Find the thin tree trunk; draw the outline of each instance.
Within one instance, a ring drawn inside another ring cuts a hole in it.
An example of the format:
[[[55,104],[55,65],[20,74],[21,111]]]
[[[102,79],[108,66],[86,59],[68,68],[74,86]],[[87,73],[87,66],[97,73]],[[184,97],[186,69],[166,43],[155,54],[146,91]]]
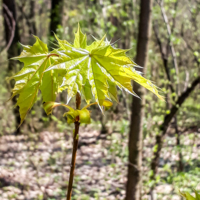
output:
[[[126,200],[140,200],[141,198],[142,179],[141,176],[142,159],[143,133],[143,126],[144,108],[145,100],[144,98],[145,90],[135,83],[133,88],[136,93],[140,96],[142,100],[134,97],[132,103],[132,115],[130,128],[129,139],[129,159],[128,174],[128,178],[126,194]],[[140,0],[140,17],[138,38],[137,49],[136,63],[143,67],[143,71],[144,73],[147,64],[148,56],[148,43],[150,35],[151,14],[152,4],[152,0]]]
[[[29,15],[26,14],[24,10],[25,7],[27,2],[22,2],[21,5],[18,5],[19,10],[22,16],[25,20],[26,24],[27,25],[29,29],[29,33],[30,35],[32,34],[37,35],[36,31],[35,18],[34,20],[35,14],[35,1],[31,1],[29,7],[30,5]]]
[[[62,23],[62,14],[63,0],[51,0],[51,13],[50,20],[51,18],[50,27],[50,36],[53,36],[54,38],[54,33],[56,33],[58,26],[59,25]]]
[[[29,18],[31,21],[31,30],[32,34],[37,35],[37,32],[35,20],[35,1],[31,1],[30,4],[30,11]]]
[[[74,175],[75,167],[76,159],[76,155],[78,147],[78,137],[79,137],[78,135],[80,123],[79,122],[75,122],[75,129],[73,137],[73,147],[72,156],[71,165],[70,174],[69,181],[68,185],[67,198],[66,200],[71,200],[72,190]]]
[[[18,27],[16,23],[16,13],[15,2],[14,0],[3,0],[3,11],[4,21],[5,33],[6,43],[8,44],[11,42],[11,44],[7,52],[8,64],[8,68],[7,70],[8,76],[11,76],[13,71],[16,70],[16,61],[10,59],[10,58],[15,57],[19,55],[19,51],[18,44],[19,40],[20,40],[18,31]],[[13,112],[14,112],[16,124],[16,133],[17,135],[20,131],[20,129],[18,127],[20,123],[20,117],[19,113],[18,108],[14,108]],[[16,98],[15,96],[12,100],[14,106],[16,103]],[[10,40],[12,36],[12,32],[14,29],[14,36],[12,40],[13,41],[10,41]],[[14,83],[14,81],[11,81],[11,86],[13,89]],[[13,19],[15,22],[15,23],[13,23]],[[14,24],[14,27],[11,25]]]
[[[182,172],[184,168],[183,162],[182,159],[183,157],[181,151],[180,147],[181,149],[180,136],[181,134],[179,129],[178,128],[177,119],[176,115],[174,118],[175,124],[176,138],[176,145],[178,148],[179,159],[178,164],[178,172]]]
[[[168,61],[169,57],[168,52],[164,54],[163,47],[162,43],[159,37],[158,30],[158,28],[156,22],[154,22],[153,25],[154,32],[156,37],[157,43],[159,47],[161,55],[163,62],[164,67],[168,81],[169,81],[168,86],[170,89],[172,94],[173,93],[175,92],[175,90],[173,86],[172,83],[168,66]],[[177,118],[175,115],[174,119],[176,135],[177,135],[176,138],[177,146],[180,147],[180,131],[178,129]],[[178,172],[183,170],[182,155],[180,151],[179,156]],[[168,43],[166,49],[169,49],[171,44],[170,39],[169,38]],[[175,25],[175,17],[173,20],[172,32],[173,32]],[[167,109],[169,109],[169,105],[168,98],[167,99],[167,106],[166,104]],[[177,9],[177,5],[178,3],[176,1],[175,6],[175,10]],[[178,89],[178,87],[176,87],[176,93],[179,94]],[[174,64],[175,62],[178,68],[177,62],[175,59]],[[186,90],[187,86],[186,84],[184,92]],[[175,101],[175,96],[173,96],[173,100]],[[153,188],[154,187],[150,188],[153,189]]]
[[[79,134],[79,130],[80,122],[78,120],[74,123],[75,125],[75,129],[73,135],[73,146],[71,162],[71,166],[69,180],[67,194],[66,200],[71,200],[72,191],[74,175],[76,160],[76,155],[78,147]],[[79,93],[77,93],[76,96],[76,109],[80,109],[81,99],[81,97]]]
[[[200,76],[199,76],[192,82],[190,87],[188,87],[186,91],[185,91],[181,94],[176,102],[172,107],[170,110],[170,113],[165,116],[164,121],[160,127],[160,135],[157,135],[156,138],[156,145],[155,143],[156,149],[158,151],[155,151],[153,157],[151,165],[151,169],[153,172],[151,179],[154,180],[157,173],[158,165],[159,160],[162,147],[163,143],[164,136],[165,136],[170,123],[173,118],[177,112],[178,110],[191,93],[200,82]]]
[[[118,41],[119,37],[118,34],[119,36],[118,32],[120,28],[119,24],[120,25],[118,18],[111,13],[110,15],[110,19],[109,19],[112,24],[112,25],[116,27],[118,31],[115,31],[114,35],[111,41],[111,43],[114,43]],[[116,0],[110,0],[111,6],[114,6],[116,2]]]
[[[169,45],[173,60],[173,64],[176,72],[177,83],[176,84],[176,90],[179,96],[179,72],[176,56],[175,50],[173,45],[171,41],[171,37],[172,33],[171,32],[171,28],[168,21],[167,15],[165,13],[164,5],[163,0],[161,0],[159,4],[161,9],[161,14],[162,12],[163,19],[166,25],[167,29],[167,31],[169,39]]]

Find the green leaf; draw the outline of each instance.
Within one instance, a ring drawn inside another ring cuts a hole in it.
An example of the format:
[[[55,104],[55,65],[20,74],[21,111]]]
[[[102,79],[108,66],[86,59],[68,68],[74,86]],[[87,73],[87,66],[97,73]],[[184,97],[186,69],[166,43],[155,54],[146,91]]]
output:
[[[195,190],[194,190],[196,197],[193,197],[192,194],[191,196],[189,192],[180,192],[179,190],[180,195],[184,197],[185,197],[186,200],[200,200],[200,194]]]
[[[200,195],[195,189],[194,191],[196,196],[196,200],[200,200]]]
[[[109,108],[110,107],[113,105],[112,102],[108,101],[109,100],[104,100],[102,105],[105,107]],[[90,104],[89,104],[85,106],[85,107],[81,110],[86,109],[93,105],[97,105],[99,103],[95,102]]]
[[[139,72],[136,70],[137,64],[132,61],[126,54],[127,50],[114,48],[106,38],[106,34],[101,40],[96,39],[91,45],[87,45],[87,37],[82,32],[78,24],[78,30],[75,34],[75,39],[73,45],[64,40],[61,40],[55,35],[58,42],[58,48],[53,50],[52,52],[49,52],[46,44],[41,41],[38,37],[34,36],[36,40],[35,44],[32,46],[28,46],[22,45],[24,50],[22,52],[18,57],[14,58],[24,63],[24,67],[15,75],[9,79],[15,79],[15,85],[12,91],[12,97],[19,95],[17,103],[20,111],[21,123],[23,122],[27,113],[32,107],[36,101],[39,91],[41,91],[43,102],[51,102],[55,101],[57,93],[67,89],[68,94],[67,103],[78,93],[82,94],[82,93],[88,105],[94,98],[95,104],[99,104],[101,111],[106,99],[118,101],[117,94],[117,87],[137,96],[132,89],[132,81],[135,81],[152,92],[161,99],[163,100],[163,98],[159,93],[158,88],[150,81],[141,76]],[[52,109],[51,109],[46,112],[51,113]],[[73,119],[72,112],[70,117]]]
[[[109,100],[104,100],[103,105],[104,107],[108,107],[107,108],[112,106],[113,105],[112,102],[108,101]]]
[[[76,121],[76,117],[80,114],[76,111],[78,110],[73,110],[75,111],[70,111],[65,113],[63,116],[67,116],[67,123],[70,124],[75,122]]]
[[[188,193],[190,192],[185,192],[183,196],[187,199],[185,200],[195,200],[195,198]]]
[[[71,110],[64,114],[64,116],[67,116],[67,123],[71,124],[72,123],[76,122],[77,120],[80,124],[81,123],[89,124],[91,122],[90,119],[90,113],[87,109],[83,109],[81,110]]]
[[[83,34],[80,28],[80,26],[78,23],[78,30],[76,34],[75,33],[74,47],[77,48],[84,48],[82,49],[86,48],[87,44],[87,38],[85,34]]]
[[[109,84],[108,91],[109,95],[111,98],[112,99],[117,102],[118,102],[117,89],[115,83],[112,82],[108,80],[108,86]]]
[[[31,109],[37,98],[38,93],[39,89],[42,79],[42,74],[46,68],[48,60],[46,58],[38,67],[36,71],[30,78],[24,86],[20,91],[20,95],[17,101],[17,105],[21,108],[19,109],[20,113],[21,121],[20,126],[23,121],[28,111]]]
[[[101,40],[94,39],[96,40],[90,45],[86,47],[86,35],[83,34],[80,29],[80,27],[78,24],[78,30],[75,36],[74,46],[65,45],[68,42],[64,41],[58,40],[60,47],[56,52],[59,56],[56,62],[49,68],[45,71],[54,70],[59,72],[59,70],[64,70],[59,74],[63,77],[63,81],[59,88],[59,91],[68,90],[68,97],[67,104],[71,98],[75,96],[77,92],[83,93],[86,101],[89,104],[93,96],[96,102],[101,106],[102,106],[105,99],[112,99],[117,101],[117,92],[116,87],[123,89],[133,95],[138,96],[132,91],[132,87],[131,80],[135,81],[155,94],[161,99],[163,100],[163,98],[159,93],[158,88],[150,81],[141,76],[139,72],[136,71],[137,64],[132,61],[125,53],[129,50],[118,49],[114,48],[107,40],[105,35]]]
[[[83,109],[77,112],[79,112],[80,119],[80,123],[90,124],[89,123],[91,122],[90,117],[90,113],[87,109]]]
[[[24,67],[15,75],[8,79],[15,79],[16,83],[14,88],[12,91],[12,98],[19,93],[19,97],[17,101],[17,105],[19,106],[21,121],[20,126],[24,120],[27,113],[32,107],[36,101],[39,90],[41,91],[43,97],[43,101],[53,101],[56,99],[57,87],[57,77],[52,70],[44,74],[44,72],[54,61],[56,54],[52,53],[48,53],[48,49],[46,44],[41,41],[38,37],[34,36],[37,40],[33,46],[26,46],[22,45],[24,50],[22,52],[19,57],[12,58],[18,60],[24,63]]]
[[[41,83],[39,89],[40,89],[42,94],[43,102],[51,101],[55,101],[56,97],[56,96],[58,92],[59,77],[57,73],[56,73],[52,70],[50,71],[47,72],[49,73],[44,73],[44,70],[43,73],[41,75]],[[46,69],[50,66],[52,62],[54,62],[55,61],[49,62],[54,59],[52,57],[48,57],[48,63],[45,69]]]
[[[47,115],[53,114],[52,113],[53,108],[60,106],[66,107],[67,108],[71,111],[74,111],[74,109],[67,105],[55,102],[47,102],[43,104],[43,107]]]
[[[88,79],[87,79],[85,84],[82,90],[82,92],[84,95],[84,97],[87,103],[89,104],[93,97],[92,94],[91,90],[91,86]]]

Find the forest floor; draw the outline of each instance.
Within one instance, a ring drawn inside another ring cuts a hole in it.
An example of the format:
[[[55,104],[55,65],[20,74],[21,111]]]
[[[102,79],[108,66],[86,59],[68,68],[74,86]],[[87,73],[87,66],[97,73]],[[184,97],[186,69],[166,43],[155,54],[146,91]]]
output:
[[[4,135],[0,137],[0,200],[60,200],[65,199],[66,189],[69,174],[71,155],[72,142],[71,131],[67,132],[54,132],[45,131],[38,133],[30,133],[17,136],[13,135]],[[73,194],[73,200],[91,200],[95,199],[104,200],[123,200],[125,197],[125,189],[128,163],[127,160],[128,153],[127,144],[128,137],[127,130],[127,122],[120,126],[124,128],[106,135],[100,135],[99,127],[95,129],[92,125],[81,127],[79,147],[78,149]],[[157,176],[157,185],[154,191],[154,195],[155,199],[170,200],[179,200],[180,198],[177,193],[177,188],[180,189],[198,188],[198,184],[200,179],[200,171],[199,167],[200,161],[200,129],[194,128],[185,131],[181,136],[181,147],[176,147],[176,137],[172,134],[167,136],[165,140],[165,144],[163,149],[159,167],[159,176]],[[143,199],[149,199],[148,190],[152,184],[148,179],[150,172],[149,168],[153,150],[154,141],[150,135],[144,139],[143,166],[143,180],[144,184],[143,191]],[[184,168],[184,172],[177,172],[177,168],[180,152],[182,153]]]

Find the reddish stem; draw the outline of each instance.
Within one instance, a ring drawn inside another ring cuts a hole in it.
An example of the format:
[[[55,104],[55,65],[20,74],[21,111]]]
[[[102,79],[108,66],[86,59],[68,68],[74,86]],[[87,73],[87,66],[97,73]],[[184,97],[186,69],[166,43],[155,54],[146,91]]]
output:
[[[76,155],[78,147],[78,141],[79,137],[78,132],[79,134],[79,128],[80,124],[79,121],[77,121],[73,124],[75,124],[75,130],[73,136],[73,147],[71,163],[70,175],[69,180],[68,187],[67,196],[66,200],[71,200],[72,190],[74,175],[76,160]],[[81,97],[79,93],[77,93],[76,96],[76,109],[80,109],[81,99]]]

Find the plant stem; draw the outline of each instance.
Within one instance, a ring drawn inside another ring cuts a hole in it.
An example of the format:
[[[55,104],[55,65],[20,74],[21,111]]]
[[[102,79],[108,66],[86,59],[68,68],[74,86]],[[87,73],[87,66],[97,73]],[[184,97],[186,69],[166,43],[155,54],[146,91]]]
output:
[[[73,148],[71,161],[71,165],[69,181],[68,186],[67,196],[66,200],[71,200],[72,189],[74,176],[75,167],[76,159],[76,155],[78,147],[78,143],[79,135],[78,136],[79,130],[79,128],[80,124],[78,119],[74,124],[75,124],[75,130],[73,134]],[[77,93],[76,96],[76,109],[80,109],[81,99],[81,97],[79,93]]]
[[[76,158],[76,154],[78,146],[78,135],[79,127],[80,123],[79,122],[75,122],[75,130],[73,138],[73,149],[72,154],[71,165],[70,174],[68,187],[67,196],[67,200],[71,200],[72,189],[74,174],[75,166]]]

